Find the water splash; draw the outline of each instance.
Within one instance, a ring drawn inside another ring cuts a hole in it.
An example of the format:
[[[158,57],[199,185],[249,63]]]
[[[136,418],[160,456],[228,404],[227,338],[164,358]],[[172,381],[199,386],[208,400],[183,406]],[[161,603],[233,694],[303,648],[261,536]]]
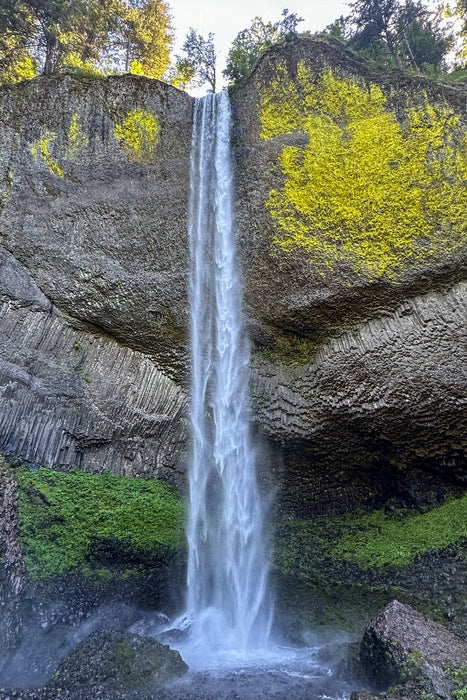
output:
[[[220,93],[197,100],[195,106],[191,164],[191,195],[189,231],[192,262],[190,288],[192,352],[192,406],[191,411],[193,450],[190,477],[190,513],[187,532],[189,550],[188,573],[188,609],[193,617],[192,639],[204,649],[244,655],[267,648],[272,618],[272,607],[267,590],[268,565],[263,536],[264,506],[256,483],[255,456],[250,439],[247,386],[248,382],[249,348],[241,318],[242,291],[232,226],[232,168],[230,148],[230,107],[227,93]]]

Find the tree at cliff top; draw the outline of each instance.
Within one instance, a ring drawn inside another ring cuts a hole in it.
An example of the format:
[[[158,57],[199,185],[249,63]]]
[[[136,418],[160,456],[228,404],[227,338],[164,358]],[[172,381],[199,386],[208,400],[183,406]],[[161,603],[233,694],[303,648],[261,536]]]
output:
[[[60,70],[66,70],[97,73],[109,68],[111,72],[132,71],[161,79],[169,63],[169,51],[172,39],[168,8],[163,0],[4,0],[0,15],[0,30],[2,38],[0,45],[0,82],[11,82],[31,76],[32,69],[25,71],[25,60],[41,66],[43,74],[47,75]]]
[[[5,0],[0,7],[0,74],[5,82],[15,82],[33,77],[36,71],[36,64],[29,51],[28,38],[31,32],[31,25],[32,19],[25,7],[19,7],[16,13],[12,12],[13,1]]]
[[[409,0],[403,3],[396,0],[357,0],[350,4],[351,14],[347,19],[342,18],[328,29],[342,30],[342,36],[336,38],[346,38],[349,47],[380,65],[389,66],[394,65],[401,70],[410,68],[418,72],[423,70],[431,72],[440,67],[443,59],[452,42],[452,36],[447,35],[441,24],[441,11],[431,12],[422,3]]]
[[[192,27],[187,34],[182,48],[186,55],[185,57],[176,56],[176,60],[175,69],[172,76],[172,83],[180,87],[184,87],[189,84],[201,86],[208,82],[211,92],[215,92],[216,88],[216,56],[214,44],[214,35],[210,32],[207,38],[197,33]]]
[[[461,21],[460,39],[461,37],[462,44],[459,57],[460,57],[464,64],[467,59],[467,0],[459,0],[452,6],[448,5],[445,9],[448,16],[454,17]]]
[[[297,26],[303,19],[298,17],[295,13],[289,14],[288,9],[283,9],[282,18],[277,23],[265,22],[259,17],[254,18],[250,27],[243,30],[236,37],[229,51],[226,69],[222,72],[229,80],[230,84],[237,86],[244,84],[261,54],[270,46],[280,41],[296,34]]]
[[[111,37],[109,53],[113,55],[117,68],[154,78],[161,79],[168,67],[170,60],[170,47],[172,43],[172,33],[168,8],[163,0],[119,0],[114,20],[115,30]]]

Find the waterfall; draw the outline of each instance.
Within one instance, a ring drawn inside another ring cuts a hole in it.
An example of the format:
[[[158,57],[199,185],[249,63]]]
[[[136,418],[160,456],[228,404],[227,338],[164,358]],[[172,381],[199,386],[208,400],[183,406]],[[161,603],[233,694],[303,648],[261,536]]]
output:
[[[226,92],[196,100],[191,160],[191,194],[189,232],[191,256],[190,292],[192,359],[192,459],[190,471],[190,511],[187,533],[189,551],[187,608],[193,618],[192,634],[195,642],[209,651],[225,651],[244,655],[267,646],[273,609],[267,591],[268,564],[263,537],[264,505],[256,484],[255,456],[250,437],[248,403],[249,346],[242,324],[242,292],[232,221],[232,168],[230,146],[230,107]]]

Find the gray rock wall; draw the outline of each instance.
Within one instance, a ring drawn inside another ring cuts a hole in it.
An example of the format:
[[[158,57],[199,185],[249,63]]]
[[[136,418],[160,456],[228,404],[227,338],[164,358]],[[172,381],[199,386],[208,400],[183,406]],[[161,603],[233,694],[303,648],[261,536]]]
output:
[[[75,466],[92,471],[110,470],[127,475],[152,474],[180,485],[185,466],[186,438],[186,389],[174,380],[186,374],[186,346],[187,324],[186,275],[188,262],[187,223],[192,100],[187,95],[159,82],[129,76],[91,81],[69,78],[39,79],[0,91],[0,180],[4,186],[0,216],[0,396],[0,451],[19,455],[33,463],[59,467]]]
[[[133,75],[99,80],[44,78],[0,90],[0,316],[0,450],[20,455],[31,462],[99,471],[105,468],[129,475],[154,474],[181,485],[187,450],[187,359],[188,309],[186,287],[189,254],[187,236],[192,99],[169,86]],[[286,512],[305,515],[378,504],[396,492],[409,501],[425,500],[444,483],[461,485],[465,480],[465,427],[461,405],[465,395],[463,302],[466,259],[462,247],[442,247],[432,258],[413,258],[395,275],[365,276],[340,263],[325,274],[303,252],[274,248],[275,225],[265,203],[271,189],[284,183],[277,159],[284,146],[306,147],[307,135],[299,129],[267,141],[259,136],[259,111],[262,91],[282,64],[293,78],[301,61],[318,75],[329,66],[350,80],[376,81],[362,63],[337,46],[310,39],[281,44],[263,57],[247,85],[233,97],[236,171],[236,222],[246,290],[245,309],[253,343],[252,401],[257,429],[270,445],[264,463],[274,462],[273,481],[282,483],[281,498]],[[427,93],[434,102],[465,114],[466,93],[411,79],[385,76],[378,84],[398,118],[402,120],[407,97]]]

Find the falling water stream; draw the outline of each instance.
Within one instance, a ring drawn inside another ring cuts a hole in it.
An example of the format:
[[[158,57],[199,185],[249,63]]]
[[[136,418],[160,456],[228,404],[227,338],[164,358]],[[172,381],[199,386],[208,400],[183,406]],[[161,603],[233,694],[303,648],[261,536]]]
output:
[[[292,647],[272,638],[273,601],[268,588],[269,558],[265,540],[265,499],[258,489],[255,464],[255,453],[250,436],[248,403],[249,345],[242,323],[242,290],[232,213],[232,165],[230,143],[230,105],[226,92],[195,100],[191,162],[191,193],[189,230],[191,257],[190,291],[192,358],[192,455],[190,471],[190,510],[187,532],[189,553],[187,582],[188,588],[186,611],[171,628],[180,629],[190,624],[188,635],[174,645],[190,665],[191,675],[170,687],[168,698],[218,699],[235,697],[250,700],[261,698],[308,700],[334,700],[348,697],[342,683],[334,680],[331,662],[319,658],[326,644],[316,643]]]
[[[192,358],[192,407],[191,411],[193,450],[190,477],[190,512],[187,533],[189,551],[188,572],[188,609],[193,618],[192,637],[201,645],[215,651],[223,650],[245,656],[252,650],[267,649],[272,619],[272,603],[267,591],[268,563],[264,543],[264,505],[256,484],[255,457],[250,438],[247,388],[248,382],[249,348],[242,324],[242,293],[232,221],[232,169],[230,147],[230,106],[227,94],[223,92],[196,101],[191,162],[191,199],[189,232],[191,251],[191,282],[190,287]]]

